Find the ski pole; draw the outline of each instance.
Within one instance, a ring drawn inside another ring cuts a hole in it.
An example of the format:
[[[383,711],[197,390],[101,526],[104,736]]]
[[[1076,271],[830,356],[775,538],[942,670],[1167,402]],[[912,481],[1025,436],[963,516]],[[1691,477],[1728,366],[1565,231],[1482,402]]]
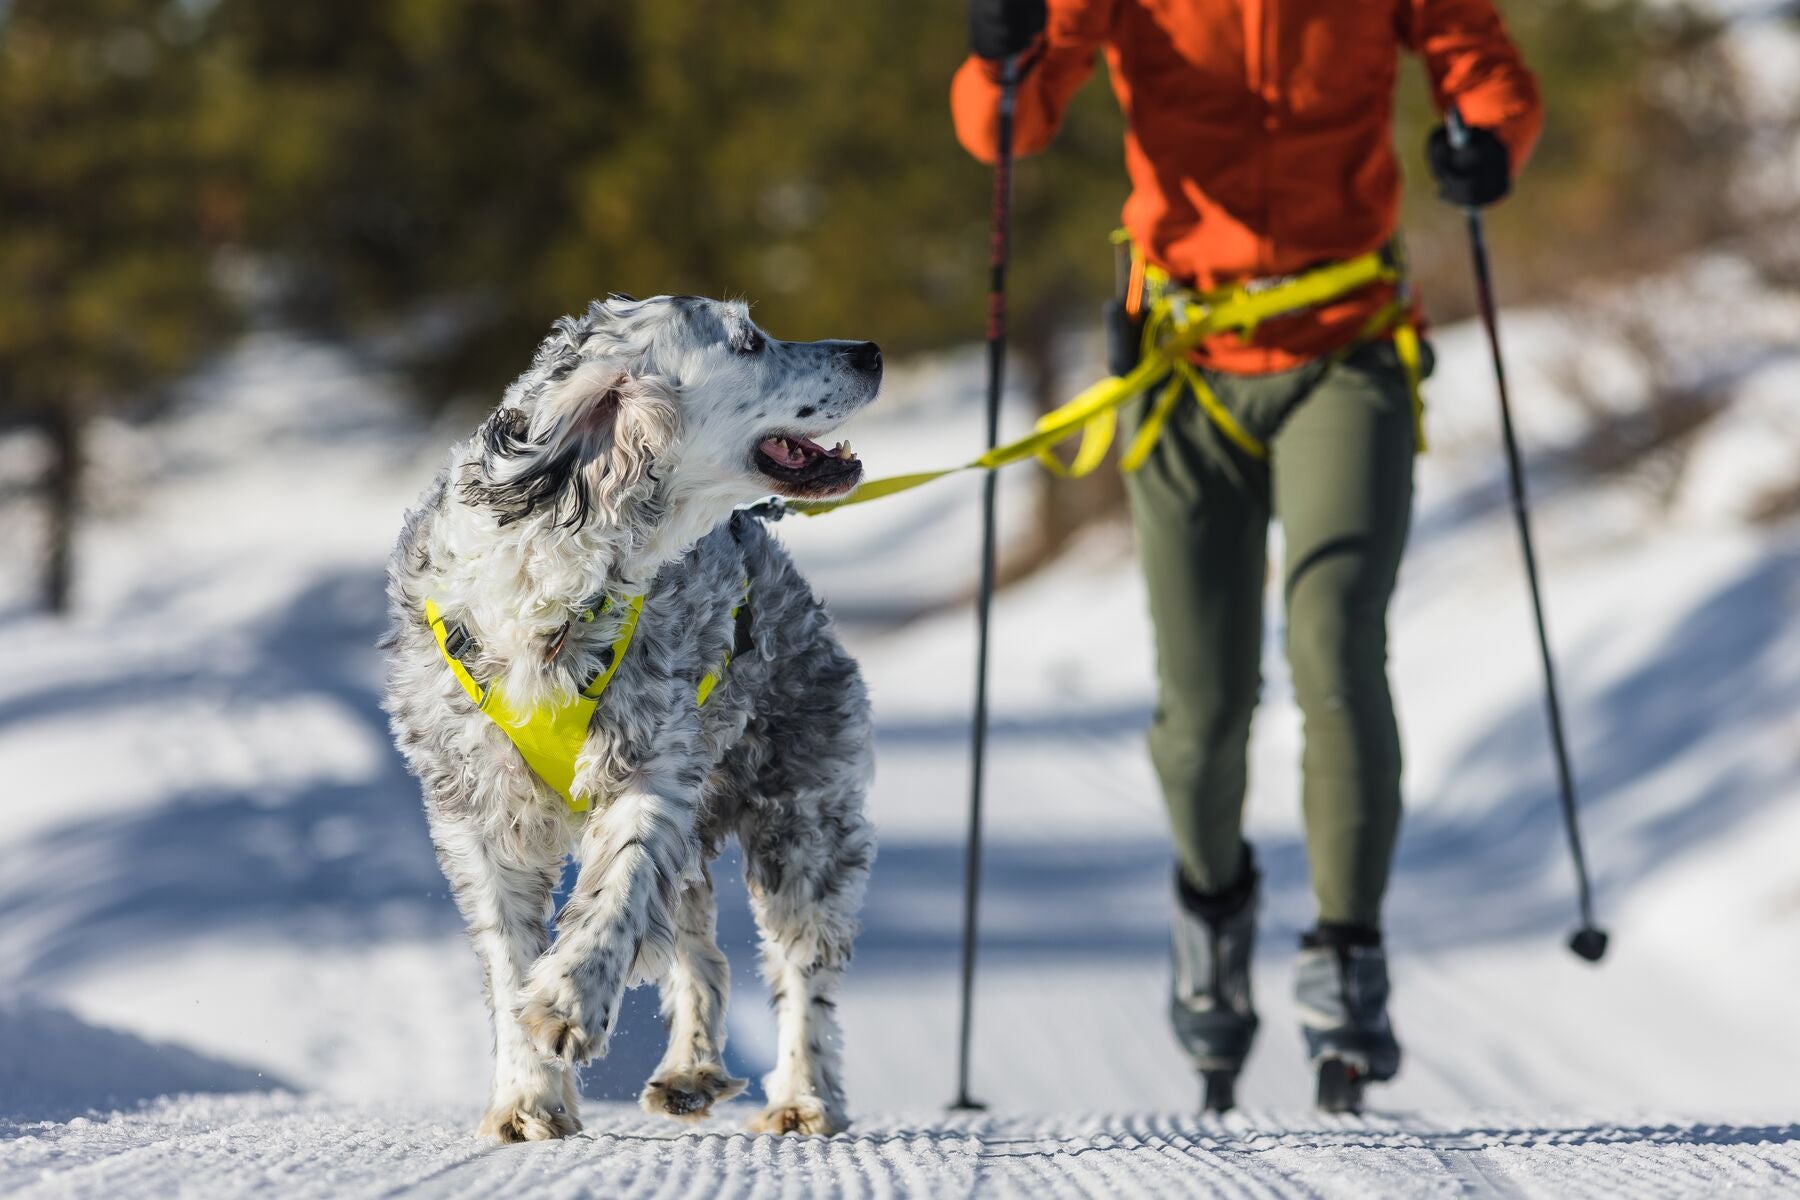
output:
[[[996,569],[996,471],[984,473],[982,554],[977,606],[977,647],[971,739],[970,801],[964,879],[957,1089],[953,1109],[979,1110],[985,1107],[971,1097],[969,1088],[972,1011],[981,870],[984,763],[987,728],[987,674],[991,605]],[[986,409],[986,440],[989,451],[998,444],[1000,406],[1004,380],[1006,329],[1005,281],[1009,255],[1010,211],[1014,116],[1018,75],[1017,55],[1003,61],[991,213],[990,268],[986,331],[988,354]]]
[[[1546,709],[1560,789],[1560,797],[1569,847],[1577,881],[1581,925],[1567,942],[1573,952],[1590,963],[1600,961],[1608,946],[1608,934],[1595,925],[1590,882],[1580,832],[1574,781],[1568,754],[1529,521],[1524,470],[1515,435],[1498,333],[1497,316],[1482,217],[1476,205],[1465,205],[1464,212],[1468,232],[1479,311],[1490,348],[1497,387],[1504,447],[1509,472],[1511,497],[1532,604],[1545,683]],[[1451,104],[1444,117],[1450,148],[1461,152],[1469,143],[1469,130],[1458,109]]]

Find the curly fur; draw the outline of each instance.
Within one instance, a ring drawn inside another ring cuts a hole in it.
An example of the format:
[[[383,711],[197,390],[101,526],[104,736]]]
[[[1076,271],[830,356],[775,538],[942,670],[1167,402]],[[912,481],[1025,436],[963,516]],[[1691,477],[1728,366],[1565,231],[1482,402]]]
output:
[[[821,437],[877,394],[881,369],[866,343],[780,343],[757,330],[742,306],[686,297],[613,298],[559,323],[481,429],[457,447],[405,524],[390,562],[387,708],[398,745],[422,785],[431,835],[484,970],[494,1028],[495,1078],[481,1133],[504,1140],[555,1138],[578,1130],[576,1066],[604,1052],[626,985],[660,981],[669,1048],[642,1096],[646,1109],[693,1120],[745,1086],[723,1069],[728,970],[714,939],[715,909],[707,865],[728,835],[739,838],[779,1020],[779,1049],[756,1130],[829,1134],[846,1123],[832,995],[850,954],[874,842],[862,808],[872,769],[867,692],[816,598],[762,523],[733,509],[778,489],[757,467],[753,448],[767,435]],[[634,642],[598,706],[576,766],[575,788],[594,798],[591,813],[576,814],[528,768],[506,735],[474,707],[444,664],[421,614],[427,595],[477,639],[465,665],[521,706],[568,694],[592,677],[617,634],[621,603],[592,623],[574,619],[603,596],[618,600],[648,595]],[[695,702],[698,680],[721,662],[737,635],[729,613],[749,580],[750,642],[703,707]],[[559,915],[550,898],[571,850],[579,866],[575,889]]]

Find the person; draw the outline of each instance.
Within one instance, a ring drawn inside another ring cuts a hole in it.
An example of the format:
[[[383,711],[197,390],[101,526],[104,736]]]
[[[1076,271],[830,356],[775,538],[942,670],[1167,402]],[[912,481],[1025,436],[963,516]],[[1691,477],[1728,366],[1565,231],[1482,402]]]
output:
[[[1155,633],[1159,699],[1148,739],[1178,854],[1173,903],[1171,1016],[1177,1035],[1208,1083],[1208,1107],[1226,1108],[1258,1026],[1249,979],[1261,876],[1241,831],[1249,726],[1259,693],[1268,523],[1283,524],[1287,654],[1304,726],[1302,797],[1317,924],[1303,936],[1296,985],[1302,1026],[1327,1108],[1355,1108],[1364,1082],[1391,1079],[1401,1059],[1390,1021],[1381,911],[1400,817],[1401,747],[1386,672],[1386,614],[1408,530],[1417,447],[1416,378],[1394,335],[1412,324],[1380,317],[1412,302],[1390,272],[1381,279],[1245,328],[1225,328],[1193,349],[1192,402],[1166,409],[1153,450],[1127,483]],[[958,140],[981,161],[996,159],[1004,61],[1017,65],[1016,152],[1044,150],[1102,48],[1126,123],[1125,162],[1132,188],[1122,214],[1137,263],[1127,307],[1140,315],[1158,295],[1201,299],[1237,284],[1261,289],[1374,253],[1393,263],[1401,178],[1390,125],[1400,50],[1421,56],[1439,109],[1457,106],[1469,135],[1454,145],[1442,127],[1430,135],[1427,158],[1443,199],[1484,207],[1505,197],[1541,130],[1539,90],[1488,0],[968,0],[972,53],[952,80],[951,107]],[[1126,411],[1127,423],[1153,420],[1148,394]]]

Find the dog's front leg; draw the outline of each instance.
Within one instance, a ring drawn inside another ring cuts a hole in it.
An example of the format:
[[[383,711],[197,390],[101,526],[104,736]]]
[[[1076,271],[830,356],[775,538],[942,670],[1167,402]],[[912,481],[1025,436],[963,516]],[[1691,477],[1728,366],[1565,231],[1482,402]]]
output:
[[[754,1133],[829,1135],[842,1131],[848,1122],[842,1079],[841,1036],[836,1013],[836,990],[851,954],[874,847],[872,832],[862,810],[867,772],[867,740],[840,750],[835,788],[787,789],[779,776],[770,778],[765,795],[747,806],[737,831],[744,854],[746,883],[763,944],[763,971],[776,1003],[778,1036],[774,1068],[763,1080],[766,1109],[749,1124]],[[806,760],[813,769],[828,761],[828,751]],[[867,725],[858,725],[860,738],[867,739]],[[792,835],[796,827],[808,831],[804,838]]]
[[[624,987],[634,974],[661,975],[676,940],[672,914],[684,877],[698,852],[694,836],[696,801],[670,798],[648,789],[633,789],[590,817],[581,841],[577,882],[557,921],[558,941],[532,966],[517,1017],[539,1055],[574,1065],[603,1055],[618,1012]]]
[[[673,961],[662,981],[662,1009],[668,1023],[668,1041],[664,1057],[639,1098],[645,1111],[691,1121],[707,1116],[714,1104],[730,1099],[744,1089],[748,1081],[730,1076],[722,1063],[726,1037],[726,1010],[730,978],[729,964],[716,943],[716,904],[709,872],[702,866],[697,877],[682,894],[676,910],[677,941]]]
[[[477,1133],[506,1142],[559,1138],[580,1130],[574,1074],[565,1063],[544,1060],[536,1055],[515,1018],[527,972],[548,945],[548,921],[553,890],[559,876],[562,839],[554,826],[520,826],[519,835],[505,843],[492,838],[482,821],[435,813],[430,828],[438,855],[482,966],[494,1029],[495,1059],[492,1098]]]

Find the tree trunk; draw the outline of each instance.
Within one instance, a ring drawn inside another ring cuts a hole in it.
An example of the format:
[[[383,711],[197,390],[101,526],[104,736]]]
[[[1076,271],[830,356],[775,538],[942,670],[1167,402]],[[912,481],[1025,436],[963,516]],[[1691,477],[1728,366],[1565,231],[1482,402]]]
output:
[[[1057,558],[1086,526],[1122,511],[1124,500],[1123,482],[1116,467],[1116,450],[1099,469],[1081,480],[1045,477],[1037,495],[1037,527],[1031,543],[1022,551],[1002,562],[997,581],[1001,587],[1028,576]],[[1028,319],[1018,324],[1015,342],[1019,364],[1036,412],[1041,415],[1058,407],[1070,399],[1078,388],[1068,387],[1057,362],[1059,314],[1052,310],[1030,313]]]
[[[43,418],[43,425],[51,444],[51,458],[45,470],[42,484],[47,516],[47,530],[42,587],[43,604],[49,611],[60,614],[69,611],[72,588],[74,530],[79,500],[81,457],[80,453],[81,419],[73,404],[61,404],[50,409]]]

